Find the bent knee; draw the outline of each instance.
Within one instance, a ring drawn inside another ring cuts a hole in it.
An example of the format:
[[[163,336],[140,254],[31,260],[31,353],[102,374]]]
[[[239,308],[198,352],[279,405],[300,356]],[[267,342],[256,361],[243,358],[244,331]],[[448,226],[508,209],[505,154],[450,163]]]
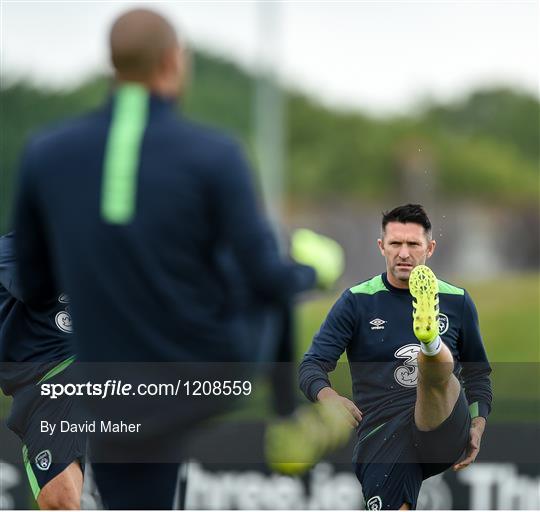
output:
[[[63,471],[57,475],[44,486],[37,498],[37,502],[40,508],[44,510],[77,510],[81,508],[81,498],[83,482],[83,476],[79,462],[73,462]]]
[[[40,510],[80,510],[80,496],[77,492],[64,493],[60,494],[52,492],[46,493],[41,492],[37,500]]]
[[[44,510],[80,510],[81,504],[82,482],[80,483],[67,472],[63,472],[44,486],[37,498],[37,502],[40,508]]]

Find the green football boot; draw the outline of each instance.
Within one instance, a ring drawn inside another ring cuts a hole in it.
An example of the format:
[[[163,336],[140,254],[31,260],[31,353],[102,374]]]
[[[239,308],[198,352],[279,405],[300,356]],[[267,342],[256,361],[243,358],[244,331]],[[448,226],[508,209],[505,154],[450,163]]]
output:
[[[268,466],[274,471],[284,474],[293,475],[298,475],[306,472],[330,452],[347,443],[353,430],[347,419],[349,414],[341,404],[332,402],[324,402],[301,407],[292,417],[278,421],[268,426],[265,433],[265,453]]]
[[[332,239],[307,229],[298,229],[292,234],[291,241],[291,255],[297,262],[311,266],[315,269],[317,276],[317,286],[323,290],[328,290],[332,288],[343,273],[345,266],[345,260],[344,251],[340,244]]]
[[[431,269],[424,265],[419,265],[412,270],[409,279],[409,290],[414,299],[413,302],[413,327],[416,338],[422,343],[427,345],[437,338],[439,331],[439,310],[438,281]]]

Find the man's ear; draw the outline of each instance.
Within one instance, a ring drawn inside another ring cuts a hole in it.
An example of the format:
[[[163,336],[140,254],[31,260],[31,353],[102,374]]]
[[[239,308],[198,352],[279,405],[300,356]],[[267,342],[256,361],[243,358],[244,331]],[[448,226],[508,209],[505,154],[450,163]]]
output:
[[[179,48],[178,57],[179,68],[180,78],[180,93],[184,93],[188,87],[191,79],[192,69],[192,60],[191,51],[186,47],[183,46]]]
[[[178,51],[174,48],[168,48],[162,53],[160,60],[160,70],[166,74],[174,73],[178,65],[177,59],[178,59],[176,52]]]
[[[433,254],[437,245],[436,240],[430,240],[428,243],[427,258],[430,258]]]
[[[384,247],[383,240],[379,238],[377,241],[378,246],[380,251],[383,256],[385,256],[384,249]]]

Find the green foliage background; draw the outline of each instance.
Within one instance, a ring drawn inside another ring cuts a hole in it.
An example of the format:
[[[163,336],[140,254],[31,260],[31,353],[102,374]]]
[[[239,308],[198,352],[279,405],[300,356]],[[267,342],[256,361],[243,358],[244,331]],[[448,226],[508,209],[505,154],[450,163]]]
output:
[[[429,156],[431,171],[438,173],[439,192],[447,199],[467,198],[509,206],[537,203],[539,189],[539,130],[540,104],[537,98],[521,91],[500,88],[474,92],[460,101],[449,105],[427,104],[410,115],[376,119],[358,111],[341,111],[327,107],[313,99],[294,91],[284,91],[287,109],[286,126],[286,180],[288,200],[315,201],[321,198],[338,197],[342,200],[390,199],[400,192],[398,175],[407,153],[417,147]],[[67,91],[41,89],[24,82],[13,83],[0,89],[0,186],[2,191],[0,209],[0,230],[6,231],[11,206],[14,177],[24,142],[33,130],[96,107],[106,98],[110,84],[103,76]],[[253,104],[256,78],[231,63],[197,52],[194,57],[193,82],[183,103],[185,115],[227,130],[244,141],[251,155],[253,138]]]

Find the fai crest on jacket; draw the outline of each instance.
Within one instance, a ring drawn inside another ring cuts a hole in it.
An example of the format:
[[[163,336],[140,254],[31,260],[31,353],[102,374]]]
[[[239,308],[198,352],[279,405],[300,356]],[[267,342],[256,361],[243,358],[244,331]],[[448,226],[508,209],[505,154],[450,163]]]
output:
[[[66,311],[61,311],[56,314],[55,319],[56,326],[62,331],[66,333],[71,333],[73,329],[72,328],[72,323],[70,314]]]
[[[439,325],[439,335],[443,335],[444,334],[448,331],[449,325],[449,321],[448,316],[442,313],[439,313],[438,317]]]
[[[57,313],[55,317],[55,323],[58,329],[65,333],[72,333],[73,329],[71,316],[69,310],[69,298],[67,294],[63,293],[58,297],[58,303],[65,305],[65,309]]]

